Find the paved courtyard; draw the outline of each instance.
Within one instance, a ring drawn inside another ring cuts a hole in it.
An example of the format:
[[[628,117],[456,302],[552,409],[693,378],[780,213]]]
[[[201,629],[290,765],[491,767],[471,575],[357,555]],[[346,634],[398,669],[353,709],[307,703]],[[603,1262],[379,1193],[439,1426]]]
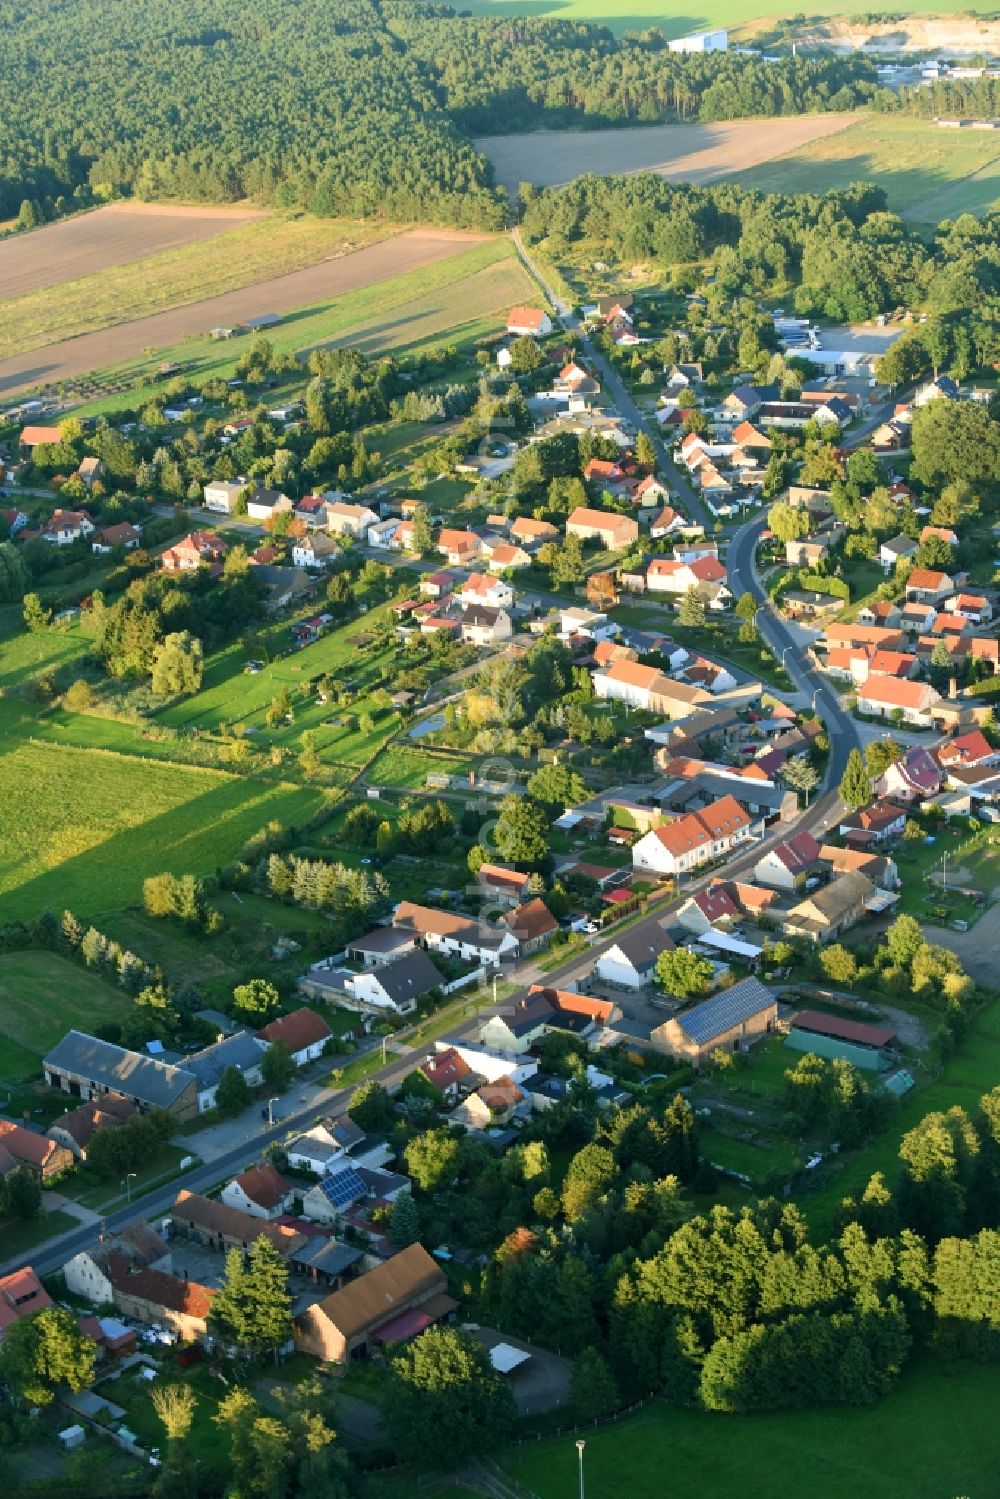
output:
[[[518,1411],[522,1416],[542,1413],[567,1404],[569,1400],[572,1366],[571,1361],[517,1338],[499,1332],[495,1329],[469,1324],[466,1330],[488,1350],[503,1342],[530,1354],[530,1361],[507,1376]]]

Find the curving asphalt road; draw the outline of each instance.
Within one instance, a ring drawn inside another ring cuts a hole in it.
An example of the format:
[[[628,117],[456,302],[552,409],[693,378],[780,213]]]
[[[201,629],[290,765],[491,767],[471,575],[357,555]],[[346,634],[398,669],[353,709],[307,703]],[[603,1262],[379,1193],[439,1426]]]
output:
[[[732,537],[726,558],[730,582],[734,594],[750,593],[759,603],[755,622],[761,635],[788,672],[797,690],[809,698],[816,713],[826,726],[830,741],[830,750],[825,783],[827,787],[838,784],[846,766],[850,750],[860,744],[857,727],[851,715],[842,707],[835,691],[827,679],[809,663],[801,646],[786,622],[775,612],[757,573],[755,556],[760,534],[767,524],[767,515],[763,512],[741,527]]]

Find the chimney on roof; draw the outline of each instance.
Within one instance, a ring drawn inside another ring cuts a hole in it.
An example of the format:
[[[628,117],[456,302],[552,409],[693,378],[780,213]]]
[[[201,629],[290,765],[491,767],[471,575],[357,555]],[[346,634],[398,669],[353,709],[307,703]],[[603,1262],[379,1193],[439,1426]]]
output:
[[[958,692],[957,685],[957,678],[953,676],[949,679],[948,698],[953,701],[957,699]]]

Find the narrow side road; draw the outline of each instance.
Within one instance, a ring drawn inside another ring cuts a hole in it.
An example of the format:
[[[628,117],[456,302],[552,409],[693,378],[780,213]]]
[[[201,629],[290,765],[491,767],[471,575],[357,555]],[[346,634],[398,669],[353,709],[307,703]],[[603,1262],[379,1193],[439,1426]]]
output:
[[[619,414],[632,424],[636,431],[645,430],[650,438],[668,484],[678,496],[691,518],[711,529],[715,522],[700,497],[675,464],[655,425],[647,420],[604,354],[582,330],[569,305],[555,293],[525,248],[519,229],[512,229],[512,239],[521,261],[555,310],[563,327],[580,335],[582,351],[600,375],[602,386],[610,395]]]

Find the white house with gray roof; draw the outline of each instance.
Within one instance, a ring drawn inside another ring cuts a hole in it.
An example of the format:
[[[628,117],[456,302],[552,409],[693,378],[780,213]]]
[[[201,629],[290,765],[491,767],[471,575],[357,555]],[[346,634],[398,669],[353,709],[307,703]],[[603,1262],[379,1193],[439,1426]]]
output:
[[[344,982],[348,997],[343,1003],[349,1008],[357,1008],[367,1012],[406,1014],[413,1011],[422,996],[441,986],[444,981],[441,974],[424,951],[417,949],[369,972],[351,976]]]
[[[621,934],[611,947],[601,954],[595,965],[595,974],[607,983],[631,989],[642,989],[654,980],[657,961],[661,953],[674,947],[673,941],[662,929],[643,923]]]
[[[198,1113],[203,1113],[214,1107],[219,1085],[225,1072],[231,1068],[235,1069],[250,1087],[258,1086],[262,1081],[261,1064],[268,1046],[243,1029],[185,1058],[184,1066],[195,1078],[198,1091]]]

